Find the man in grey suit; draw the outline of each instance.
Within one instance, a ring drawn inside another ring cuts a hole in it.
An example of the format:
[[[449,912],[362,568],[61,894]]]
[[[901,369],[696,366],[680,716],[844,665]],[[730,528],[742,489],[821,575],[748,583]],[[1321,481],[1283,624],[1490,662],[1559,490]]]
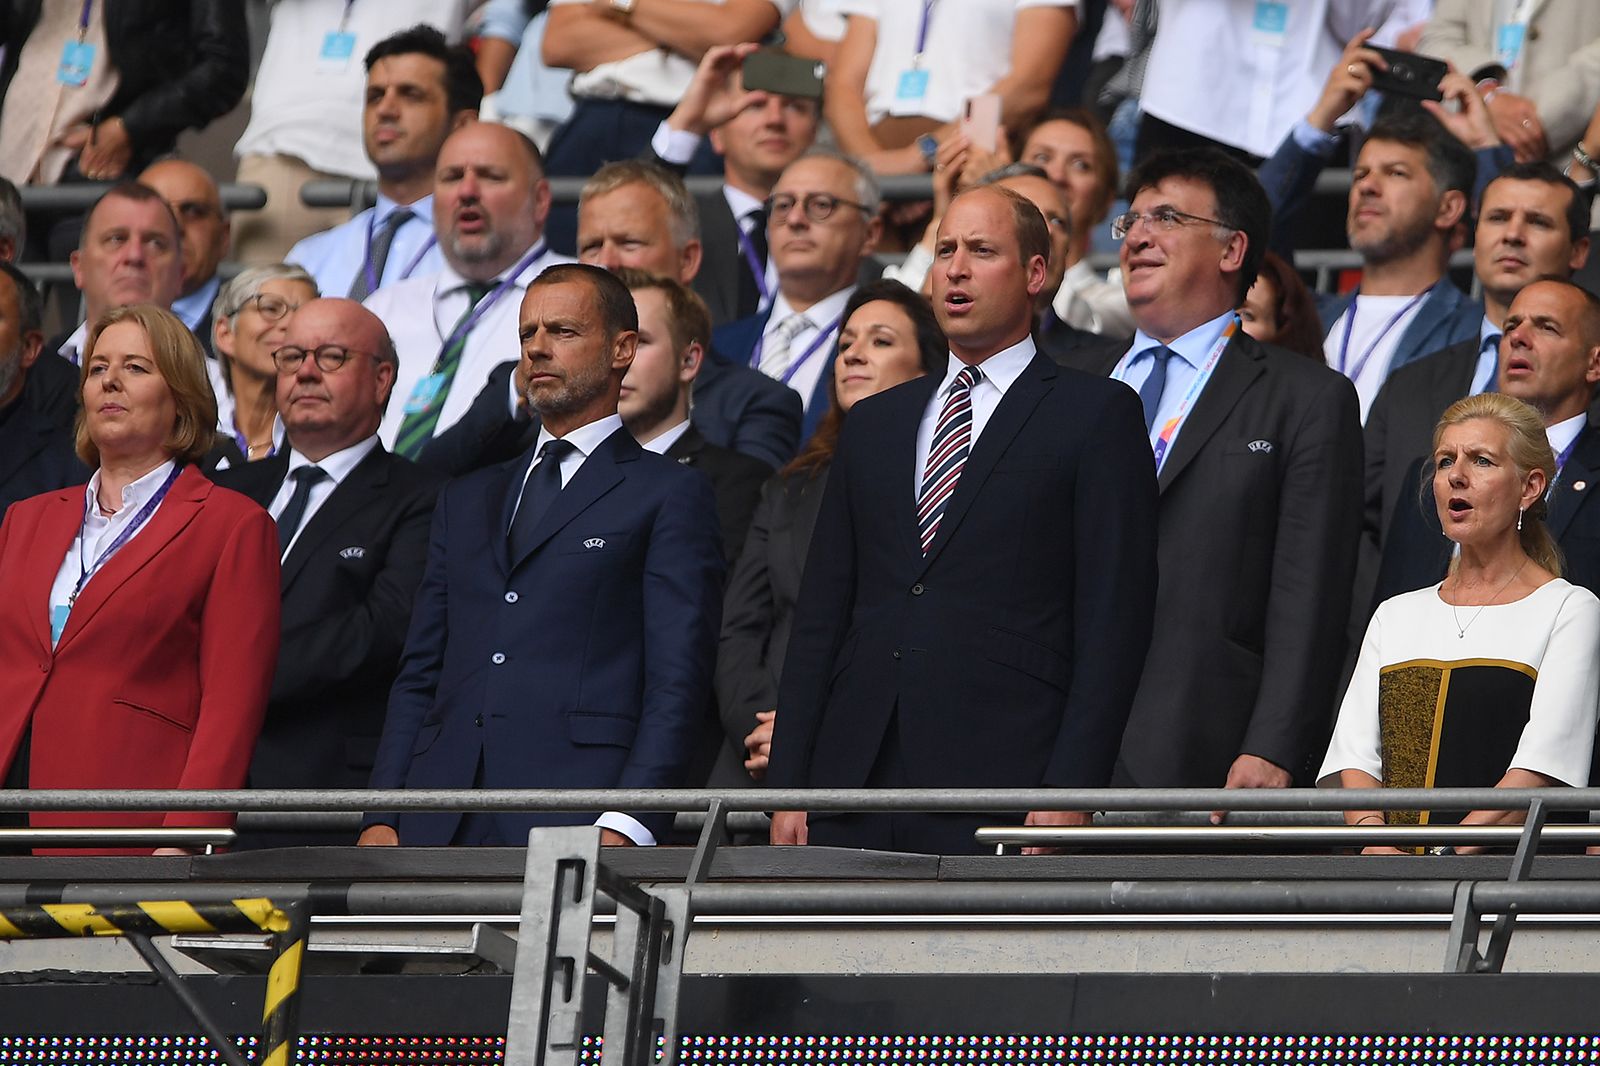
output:
[[[1117,342],[1078,348],[1067,357],[1074,365],[1119,379],[1140,394],[1158,471],[1158,587],[1154,636],[1122,743],[1114,784],[1150,787],[1287,787],[1320,749],[1329,729],[1359,529],[1362,451],[1356,394],[1347,378],[1306,358],[1250,339],[1235,316],[1265,251],[1269,212],[1266,196],[1250,171],[1212,150],[1189,150],[1152,155],[1128,179],[1131,211],[1115,220],[1113,231],[1123,236],[1121,271],[1137,330],[1132,345]]]

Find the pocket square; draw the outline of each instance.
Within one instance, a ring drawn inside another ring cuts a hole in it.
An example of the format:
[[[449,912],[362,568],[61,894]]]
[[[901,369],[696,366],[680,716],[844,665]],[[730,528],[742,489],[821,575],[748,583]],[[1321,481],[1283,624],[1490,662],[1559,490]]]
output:
[[[343,549],[339,552],[340,557],[346,559],[357,559],[364,558],[365,554],[365,547],[357,546],[351,546]]]

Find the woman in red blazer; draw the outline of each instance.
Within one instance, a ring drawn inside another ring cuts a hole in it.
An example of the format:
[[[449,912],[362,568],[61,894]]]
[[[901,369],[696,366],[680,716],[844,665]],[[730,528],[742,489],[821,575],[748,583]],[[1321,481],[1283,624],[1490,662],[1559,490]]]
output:
[[[0,529],[0,746],[7,788],[234,788],[242,786],[270,691],[279,633],[279,553],[275,527],[267,512],[243,496],[211,485],[194,464],[211,446],[217,411],[198,342],[176,317],[150,305],[113,309],[92,326],[85,349],[77,439],[78,454],[96,471],[87,485],[41,495],[11,506]],[[30,818],[34,826],[226,826],[230,813],[39,813]]]

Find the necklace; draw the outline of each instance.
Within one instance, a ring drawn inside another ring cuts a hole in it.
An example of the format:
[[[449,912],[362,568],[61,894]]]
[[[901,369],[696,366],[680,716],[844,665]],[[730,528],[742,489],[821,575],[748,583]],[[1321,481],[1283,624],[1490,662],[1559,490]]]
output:
[[[1526,557],[1518,567],[1495,592],[1485,604],[1478,606],[1477,610],[1464,626],[1460,621],[1457,604],[1451,604],[1453,620],[1454,624],[1458,631],[1458,639],[1464,639],[1465,633],[1477,619],[1484,609],[1492,603],[1518,576],[1528,561]],[[1458,593],[1459,591],[1459,574],[1458,576]]]

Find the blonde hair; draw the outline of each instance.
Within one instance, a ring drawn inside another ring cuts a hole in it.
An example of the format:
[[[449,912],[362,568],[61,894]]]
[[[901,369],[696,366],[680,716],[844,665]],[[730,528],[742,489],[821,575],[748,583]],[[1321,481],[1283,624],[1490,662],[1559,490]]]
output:
[[[80,370],[80,398],[87,379],[91,361],[99,336],[110,326],[123,322],[137,322],[149,341],[153,360],[173,398],[176,411],[174,425],[163,446],[180,465],[197,461],[212,448],[218,419],[216,399],[206,370],[204,353],[193,333],[171,312],[151,304],[139,304],[108,310],[91,328],[84,346]],[[93,469],[100,465],[100,452],[88,433],[85,415],[80,403],[75,430],[77,455]]]
[[[1497,422],[1508,431],[1508,455],[1521,479],[1536,469],[1545,473],[1547,486],[1555,476],[1556,462],[1541,418],[1530,405],[1502,393],[1481,393],[1455,402],[1442,415],[1433,435],[1433,450],[1437,452],[1444,430],[1479,418]],[[1537,564],[1559,578],[1564,568],[1560,552],[1547,527],[1548,505],[1542,494],[1523,514],[1519,536],[1522,549]]]

